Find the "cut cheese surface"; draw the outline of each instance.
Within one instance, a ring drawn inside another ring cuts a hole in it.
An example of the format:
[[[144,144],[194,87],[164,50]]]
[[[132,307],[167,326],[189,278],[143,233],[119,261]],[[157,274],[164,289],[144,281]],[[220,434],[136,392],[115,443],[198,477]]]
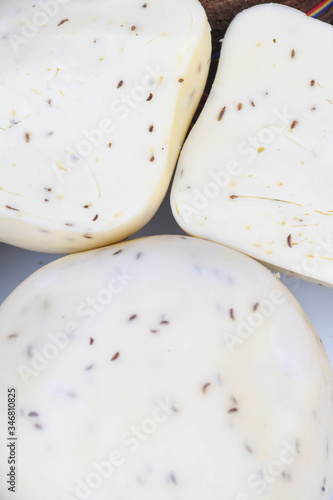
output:
[[[124,239],[138,230],[155,214],[165,194],[188,126],[205,86],[211,51],[210,29],[204,10],[198,0],[152,0],[146,2],[135,0],[54,0],[37,2],[21,0],[0,3],[0,56],[2,63],[0,82],[0,241],[30,249],[54,253],[69,253],[105,245]]]
[[[333,430],[332,369],[322,344],[298,303],[273,274],[255,261],[230,249],[204,240],[172,236],[159,236],[127,242],[103,249],[63,258],[38,271],[16,289],[0,308],[0,443],[7,440],[7,389],[15,389],[17,413],[15,423],[17,462],[15,469],[16,493],[10,492],[5,481],[0,482],[1,500],[68,500],[88,498],[95,500],[211,499],[330,500],[333,487]],[[3,478],[8,471],[8,451],[3,444],[0,449],[0,473]]]
[[[179,224],[188,233],[225,244],[268,264],[272,268],[295,274],[302,278],[333,287],[333,197],[333,27],[286,6],[269,4],[251,8],[238,15],[230,26],[223,42],[219,67],[208,101],[182,152],[172,192],[172,210]]]

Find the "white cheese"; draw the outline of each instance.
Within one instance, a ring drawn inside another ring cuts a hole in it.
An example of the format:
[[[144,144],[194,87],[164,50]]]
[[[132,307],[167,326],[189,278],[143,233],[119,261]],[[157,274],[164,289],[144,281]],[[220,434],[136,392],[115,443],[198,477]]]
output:
[[[226,244],[267,264],[273,269],[295,274],[301,278],[333,286],[333,167],[333,27],[286,6],[268,4],[251,8],[238,15],[230,26],[223,43],[218,72],[208,101],[198,122],[192,131],[181,155],[172,194],[172,208],[178,223],[187,233]]]
[[[111,500],[229,499],[240,500],[330,500],[333,489],[333,428],[332,371],[323,345],[296,300],[274,275],[254,260],[227,248],[204,240],[171,236],[160,236],[128,242],[100,250],[66,257],[43,268],[20,285],[0,308],[1,337],[0,342],[0,472],[3,479],[8,472],[7,425],[7,388],[15,387],[16,394],[16,467],[14,478],[16,493],[8,492],[6,480],[0,482],[1,500]]]
[[[0,56],[2,68],[0,78],[0,241],[30,249],[54,253],[68,253],[101,246],[124,239],[142,227],[156,212],[165,194],[188,126],[205,86],[211,51],[210,29],[204,10],[198,0],[151,0],[147,2],[135,0],[41,0],[34,2],[15,0],[0,3]]]

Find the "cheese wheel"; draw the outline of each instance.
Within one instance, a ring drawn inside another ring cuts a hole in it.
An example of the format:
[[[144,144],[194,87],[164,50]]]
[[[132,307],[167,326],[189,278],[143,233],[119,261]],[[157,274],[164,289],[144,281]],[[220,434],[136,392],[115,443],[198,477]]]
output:
[[[124,243],[115,246],[63,258],[38,271],[17,288],[0,308],[1,337],[0,342],[0,471],[3,478],[9,471],[7,442],[12,446],[17,458],[12,475],[16,490],[14,495],[3,479],[0,484],[1,500],[76,500],[88,498],[95,500],[211,499],[264,500],[330,500],[333,489],[333,429],[332,370],[322,343],[296,300],[274,275],[255,261],[226,247],[202,240],[177,236],[158,236]],[[17,412],[12,428],[18,441],[6,440],[8,421],[6,400],[8,387]]]
[[[172,208],[177,221],[187,233],[216,241],[232,247],[253,257],[275,269],[324,285],[333,286],[333,206],[332,201],[333,173],[331,162],[333,154],[333,27],[286,6],[273,4],[254,7],[239,14],[231,24],[224,40],[217,75],[207,103],[182,152],[172,193]]]
[[[187,129],[205,86],[211,53],[210,29],[204,9],[198,0],[152,0],[148,2],[133,0],[41,0],[35,3],[21,0],[0,3],[1,30],[0,51],[2,66],[0,84],[0,241],[33,250],[54,253],[68,253],[94,248],[122,240],[142,228],[155,213],[164,197]]]

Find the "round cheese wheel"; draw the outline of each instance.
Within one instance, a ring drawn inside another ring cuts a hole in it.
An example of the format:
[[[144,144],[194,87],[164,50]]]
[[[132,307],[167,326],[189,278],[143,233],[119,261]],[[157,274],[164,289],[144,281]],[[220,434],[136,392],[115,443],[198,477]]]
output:
[[[203,499],[266,500],[329,500],[333,484],[333,427],[332,370],[322,343],[296,300],[272,273],[250,258],[217,244],[187,237],[159,236],[122,243],[115,246],[63,258],[43,268],[21,284],[1,306],[0,373],[0,473],[9,480],[0,482],[1,500],[104,500]],[[9,457],[15,460],[10,470]]]

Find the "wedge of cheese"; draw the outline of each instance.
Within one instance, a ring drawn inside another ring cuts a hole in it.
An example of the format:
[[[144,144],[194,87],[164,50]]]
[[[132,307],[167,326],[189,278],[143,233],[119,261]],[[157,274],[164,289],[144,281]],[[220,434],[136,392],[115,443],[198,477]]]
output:
[[[323,345],[296,300],[273,274],[255,261],[226,247],[199,239],[171,236],[160,236],[131,241],[107,248],[65,257],[43,268],[18,287],[0,308],[0,474],[0,494],[1,500],[110,500],[230,499],[241,500],[330,500],[333,489],[333,391],[332,370]],[[9,471],[8,456],[16,459]],[[8,404],[15,417],[8,420]],[[11,480],[17,492],[9,491]]]
[[[172,194],[172,208],[177,221],[186,232],[228,245],[286,273],[294,273],[299,277],[333,287],[333,27],[308,17],[299,11],[282,5],[268,4],[251,8],[239,14],[231,25],[223,42],[218,72],[208,101],[182,152]]]
[[[35,3],[21,0],[0,3],[0,57],[2,64],[0,83],[0,241],[38,251],[68,253],[93,248],[124,239],[138,230],[154,215],[165,194],[188,126],[205,86],[211,51],[210,28],[203,8],[198,0],[151,0],[147,2],[134,0],[42,0]]]

